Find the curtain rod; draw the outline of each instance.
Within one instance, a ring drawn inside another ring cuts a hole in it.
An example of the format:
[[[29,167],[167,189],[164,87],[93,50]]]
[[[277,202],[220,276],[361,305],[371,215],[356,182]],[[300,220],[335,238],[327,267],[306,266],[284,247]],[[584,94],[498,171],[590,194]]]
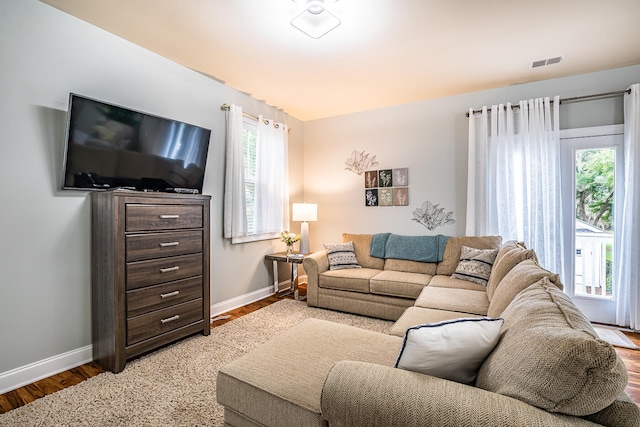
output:
[[[577,101],[588,100],[596,98],[604,98],[611,97],[620,96],[631,93],[631,88],[626,90],[609,92],[589,95],[579,96],[562,99],[561,98],[559,104],[566,103],[576,102]],[[475,109],[471,112],[474,114],[482,112],[482,109]],[[518,104],[514,104],[511,108],[520,108]],[[469,112],[466,112],[466,117],[469,117]],[[550,101],[553,102],[553,100]]]
[[[243,110],[243,115],[257,121],[259,117],[253,115],[245,112]],[[230,105],[225,103],[223,104],[222,104],[220,108],[224,111],[228,111],[230,109]],[[274,122],[273,126],[277,129],[279,128],[279,124]],[[263,122],[265,125],[270,124],[268,120],[264,119]],[[292,129],[288,129],[289,134],[291,131],[292,133]]]

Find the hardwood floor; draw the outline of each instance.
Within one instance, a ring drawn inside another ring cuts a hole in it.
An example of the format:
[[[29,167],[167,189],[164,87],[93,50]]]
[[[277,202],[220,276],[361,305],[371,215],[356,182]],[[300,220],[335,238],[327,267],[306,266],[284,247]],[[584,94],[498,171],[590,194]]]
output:
[[[52,376],[6,393],[0,396],[0,414],[24,405],[44,396],[77,384],[100,373],[104,372],[101,367],[92,362]],[[640,351],[615,347],[617,352],[626,365],[629,375],[629,379],[626,391],[635,402],[640,404]],[[230,318],[213,321],[211,327],[214,328],[220,326],[230,321],[279,301],[280,297],[274,295],[223,314]],[[624,332],[636,344],[640,347],[640,334],[636,333]]]
[[[637,403],[640,404],[640,350],[634,350],[616,347],[615,347],[618,354],[624,362],[627,368],[628,374],[628,381],[626,389],[627,394]],[[640,347],[640,334],[638,333],[624,332],[636,345]]]
[[[34,401],[39,398],[74,385],[105,371],[100,366],[92,362],[69,370],[32,383],[1,395],[0,396],[0,414],[22,406]],[[281,297],[274,295],[223,314],[220,316],[229,316],[229,319],[224,319],[213,321],[210,328],[215,328],[235,319],[281,300]],[[283,298],[291,298],[289,295]]]

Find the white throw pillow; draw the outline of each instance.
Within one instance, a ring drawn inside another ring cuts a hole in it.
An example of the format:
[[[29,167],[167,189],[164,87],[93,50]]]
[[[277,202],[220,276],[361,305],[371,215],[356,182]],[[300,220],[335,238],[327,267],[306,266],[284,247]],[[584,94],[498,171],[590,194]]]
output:
[[[491,273],[492,268],[498,253],[499,249],[478,249],[465,246],[462,246],[460,260],[456,268],[455,273],[450,277],[477,283],[486,286]]]
[[[400,353],[394,367],[418,372],[466,384],[473,384],[482,363],[498,343],[503,322],[503,318],[462,318],[440,322],[414,326],[407,330]]]
[[[334,270],[354,268],[361,268],[357,261],[353,242],[345,242],[347,243],[335,244],[324,244],[327,253],[329,264],[329,269]]]

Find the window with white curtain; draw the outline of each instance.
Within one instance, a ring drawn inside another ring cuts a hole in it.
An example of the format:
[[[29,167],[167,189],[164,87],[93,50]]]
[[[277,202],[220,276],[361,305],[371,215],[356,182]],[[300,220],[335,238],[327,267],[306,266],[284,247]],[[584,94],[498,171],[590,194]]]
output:
[[[478,115],[470,111],[466,234],[471,235],[501,235],[504,240],[524,241],[527,246],[534,249],[542,266],[565,277],[563,251],[562,226],[562,209],[560,189],[560,161],[558,95],[551,102],[550,98],[539,98],[520,101],[518,105],[506,104],[493,105],[490,109],[485,106]]]
[[[289,226],[288,146],[288,129],[286,125],[258,117],[257,119],[243,115],[241,107],[231,105],[229,111],[227,134],[224,215],[224,236],[231,239],[232,243],[239,243],[276,238]]]
[[[247,225],[247,230],[248,234],[254,234],[256,229],[255,220],[255,199],[256,177],[256,153],[257,121],[244,116],[243,121],[243,131],[242,129],[244,160],[244,171],[245,177],[244,182]]]

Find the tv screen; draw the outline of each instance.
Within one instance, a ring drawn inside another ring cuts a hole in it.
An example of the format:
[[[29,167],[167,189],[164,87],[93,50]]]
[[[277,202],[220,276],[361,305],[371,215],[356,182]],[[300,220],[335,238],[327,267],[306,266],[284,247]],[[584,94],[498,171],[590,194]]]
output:
[[[66,143],[63,170],[62,189],[101,190],[120,188],[145,191],[189,192],[202,192],[203,181],[211,130],[129,109],[71,93],[69,99],[66,132]]]

